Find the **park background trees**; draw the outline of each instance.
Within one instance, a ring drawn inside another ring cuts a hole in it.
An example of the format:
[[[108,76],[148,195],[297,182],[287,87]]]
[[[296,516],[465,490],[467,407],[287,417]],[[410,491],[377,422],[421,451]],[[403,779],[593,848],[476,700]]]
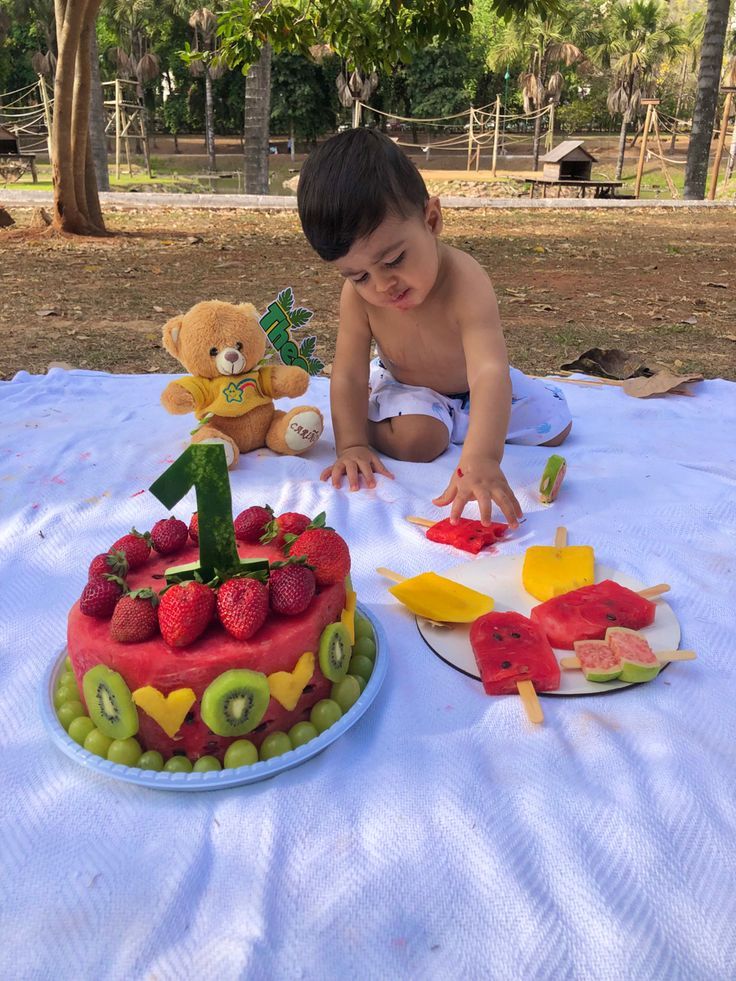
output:
[[[501,97],[509,110],[542,107],[554,100],[558,128],[568,133],[590,124],[620,131],[619,173],[629,131],[637,132],[640,98],[656,91],[663,110],[682,119],[694,113],[686,192],[702,197],[728,32],[729,0],[708,0],[706,12],[696,0],[601,0],[581,5],[562,0],[469,0],[428,4],[422,0],[346,0],[336,5],[323,0],[231,0],[213,9],[173,0],[60,0],[61,31],[51,15],[53,0],[0,0],[0,93],[31,84],[39,71],[56,81],[60,125],[73,130],[53,136],[70,161],[58,165],[57,183],[66,190],[55,217],[59,227],[102,231],[87,147],[102,157],[104,117],[99,98],[89,114],[73,109],[75,87],[81,98],[99,92],[79,58],[98,69],[103,80],[127,77],[145,103],[149,128],[174,134],[204,131],[209,169],[217,167],[213,133],[238,133],[243,141],[246,192],[265,193],[268,188],[268,129],[308,142],[350,120],[350,110],[340,103],[337,82],[371,80],[371,104],[390,116],[442,116]],[[88,38],[67,28],[61,71],[58,62],[65,19],[71,28],[88,31]],[[385,117],[367,115],[369,123],[385,125]],[[539,153],[538,120],[534,153]]]

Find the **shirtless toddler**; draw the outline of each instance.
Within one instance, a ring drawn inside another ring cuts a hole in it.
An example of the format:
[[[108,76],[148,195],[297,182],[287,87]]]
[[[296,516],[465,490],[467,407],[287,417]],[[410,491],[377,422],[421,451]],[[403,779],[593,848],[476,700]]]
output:
[[[496,299],[488,276],[473,257],[440,241],[442,215],[439,198],[429,196],[419,172],[392,140],[373,129],[354,129],[334,137],[312,152],[302,168],[298,189],[299,214],[306,238],[321,257],[335,266],[344,278],[330,395],[337,459],[321,476],[339,486],[345,476],[351,489],[375,485],[375,473],[393,477],[378,454],[405,461],[428,462],[442,454],[452,442],[463,444],[460,459],[443,492],[432,502],[439,506],[451,505],[451,519],[458,519],[469,500],[477,500],[482,523],[489,524],[494,501],[514,528],[522,510],[501,469],[505,441],[557,447],[572,428],[569,410],[560,389],[509,367]],[[379,357],[370,363],[371,346],[375,342]]]

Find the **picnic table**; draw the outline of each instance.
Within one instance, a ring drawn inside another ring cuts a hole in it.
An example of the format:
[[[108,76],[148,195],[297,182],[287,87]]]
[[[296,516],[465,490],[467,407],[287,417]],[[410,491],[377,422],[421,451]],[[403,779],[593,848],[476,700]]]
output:
[[[579,189],[578,197],[585,198],[589,189],[593,192],[592,197],[597,198],[608,198],[615,197],[615,190],[623,185],[623,180],[590,180],[576,179],[535,177],[533,178],[525,178],[525,182],[530,185],[530,198],[534,197],[535,188],[538,184],[542,189],[542,197],[546,199],[548,188],[557,188],[557,197],[560,197],[561,188],[574,187]]]
[[[569,471],[557,502],[544,507],[535,494],[549,448],[508,445],[503,466],[528,519],[491,557],[523,554],[528,545],[552,542],[556,525],[567,525],[570,543],[594,545],[597,559],[648,584],[670,582],[668,600],[682,625],[682,646],[697,650],[698,661],[670,665],[656,681],[610,694],[571,698],[543,697],[544,725],[529,724],[516,697],[486,697],[480,684],[435,657],[375,569],[388,564],[406,576],[483,560],[428,541],[405,515],[443,516],[430,502],[459,461],[459,446],[431,464],[390,463],[396,480],[379,477],[375,490],[348,493],[318,479],[335,454],[331,429],[306,457],[279,457],[266,450],[246,455],[231,476],[234,509],[266,501],[278,512],[327,513],[328,522],[349,540],[358,599],[383,626],[389,644],[388,676],[368,711],[321,755],[261,783],[208,793],[152,791],[95,773],[62,754],[47,736],[40,713],[43,673],[64,648],[67,614],[83,588],[89,560],[132,526],[144,531],[167,512],[146,490],[187,444],[193,420],[164,413],[159,396],[171,375],[130,376],[54,368],[45,377],[22,373],[0,386],[0,655],[2,922],[0,977],[11,979],[280,979],[296,981],[435,979],[733,980],[736,961],[736,807],[734,757],[736,669],[733,594],[736,517],[734,502],[736,385],[718,380],[699,383],[694,398],[633,399],[617,387],[564,385],[575,425],[564,448]],[[316,379],[305,400],[328,413],[328,381]],[[192,493],[174,512],[187,519],[196,505]]]

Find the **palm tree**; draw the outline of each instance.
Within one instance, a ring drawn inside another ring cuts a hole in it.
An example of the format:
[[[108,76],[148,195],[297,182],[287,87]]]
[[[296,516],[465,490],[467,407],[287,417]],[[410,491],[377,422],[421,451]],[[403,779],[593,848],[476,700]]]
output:
[[[670,151],[675,151],[677,135],[679,116],[684,100],[685,88],[688,76],[694,73],[697,65],[700,49],[704,23],[704,15],[702,11],[695,11],[687,18],[684,28],[685,42],[684,40],[681,69],[675,112],[675,118],[670,145]]]
[[[244,135],[244,191],[248,194],[268,195],[269,183],[269,131],[271,96],[271,71],[272,49],[269,44],[263,44],[258,58],[249,67],[245,82]]]
[[[684,198],[704,199],[709,158],[718,98],[730,4],[730,0],[708,0],[698,80],[698,85],[686,166]]]
[[[569,66],[583,58],[583,52],[572,40],[576,35],[576,14],[571,5],[561,4],[555,14],[545,17],[538,16],[516,17],[506,23],[490,43],[487,58],[488,68],[497,71],[509,65],[522,64],[526,66],[519,79],[519,83],[524,101],[524,111],[540,110],[551,102],[559,103],[564,85],[564,77],[558,68]],[[533,147],[533,170],[538,168],[541,128],[541,112],[537,112],[535,120]]]
[[[670,20],[667,4],[659,0],[618,0],[612,7],[596,42],[589,48],[589,54],[603,69],[612,73],[607,103],[610,113],[622,115],[615,178],[620,179],[622,174],[626,144],[627,127],[640,113],[642,98],[652,97],[656,84],[656,73],[663,61],[678,54],[684,43],[684,36],[680,27]]]
[[[223,75],[226,69],[225,64],[218,59],[217,16],[209,9],[204,7],[196,10],[191,14],[188,22],[194,33],[194,51],[201,51],[206,55],[203,59],[190,62],[190,71],[196,76],[203,76],[205,84],[205,137],[208,159],[208,170],[213,173],[216,169],[213,81]]]

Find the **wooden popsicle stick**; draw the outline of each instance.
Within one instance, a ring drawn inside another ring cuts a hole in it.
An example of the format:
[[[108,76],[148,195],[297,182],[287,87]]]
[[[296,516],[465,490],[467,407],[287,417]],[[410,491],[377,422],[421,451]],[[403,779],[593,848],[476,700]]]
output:
[[[535,689],[531,681],[525,680],[517,682],[517,688],[529,721],[535,724],[539,724],[543,722],[544,714]]]
[[[385,567],[377,567],[376,572],[386,578],[398,583],[405,581],[408,578]]]
[[[697,658],[696,652],[692,650],[678,650],[676,651],[669,651],[655,652],[655,656],[661,665],[675,661],[689,661]],[[580,661],[577,657],[571,656],[560,659],[560,665],[564,670],[579,669],[581,666]]]
[[[671,590],[669,584],[661,583],[638,591],[638,595],[647,599],[652,599]]]
[[[565,548],[567,544],[567,529],[564,527],[558,527],[556,531],[554,542],[554,547],[559,549],[560,548]]]
[[[416,525],[429,528],[440,522],[438,522],[418,516],[411,515],[404,518],[409,522]],[[526,521],[526,517],[524,516],[518,519],[519,524],[520,524]]]
[[[431,527],[437,522],[417,516],[407,516],[406,519],[410,523],[424,527]]]

